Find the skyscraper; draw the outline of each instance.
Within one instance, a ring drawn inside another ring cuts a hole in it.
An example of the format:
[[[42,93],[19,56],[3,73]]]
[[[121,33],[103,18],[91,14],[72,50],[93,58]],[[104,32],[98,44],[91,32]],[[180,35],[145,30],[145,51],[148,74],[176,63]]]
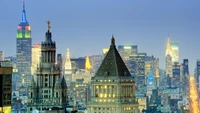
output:
[[[172,55],[171,46],[170,38],[168,35],[168,38],[166,48],[165,59],[166,57],[166,71],[165,69],[166,73],[166,76],[172,77],[172,57],[171,53]]]
[[[31,73],[32,75],[35,74],[35,73],[37,69],[37,65],[39,65],[41,56],[41,48],[40,44],[33,44],[32,49],[32,61],[31,66],[32,64],[31,69]]]
[[[22,75],[22,74],[26,75],[31,74],[31,52],[32,44],[31,33],[31,29],[29,24],[26,18],[25,4],[23,1],[23,4],[22,19],[19,25],[18,26],[17,32],[16,47],[17,45],[16,49],[17,63],[18,72]]]
[[[56,43],[52,41],[52,35],[50,31],[50,23],[48,20],[48,30],[46,33],[46,39],[45,41],[41,43],[41,55],[42,55],[41,59],[40,64],[37,68],[36,77],[37,82],[36,82],[33,77],[29,87],[29,91],[27,109],[28,113],[29,113],[36,109],[43,113],[47,111],[51,111],[51,113],[55,113],[55,112],[59,113],[63,113],[66,107],[67,103],[67,87],[65,79],[61,74],[59,66],[56,63]]]
[[[65,75],[68,74],[72,74],[72,68],[70,56],[70,50],[68,49],[67,48],[65,60],[64,70],[63,70]]]
[[[0,51],[0,61],[4,61],[4,51]]]
[[[62,54],[57,54],[57,63],[60,68],[61,70],[62,68],[62,62],[63,64]]]
[[[12,63],[8,61],[0,61],[0,113],[11,113],[11,112],[12,106],[11,108],[12,102]]]
[[[138,111],[138,104],[135,100],[135,83],[133,78],[124,63],[116,48],[114,36],[113,36],[111,40],[111,43],[110,48],[103,61],[97,72],[93,78],[92,77],[91,88],[91,98],[89,102],[88,103],[88,113],[108,113],[106,112],[113,113],[137,113]]]
[[[179,62],[179,47],[178,43],[171,43],[171,50],[172,62]]]

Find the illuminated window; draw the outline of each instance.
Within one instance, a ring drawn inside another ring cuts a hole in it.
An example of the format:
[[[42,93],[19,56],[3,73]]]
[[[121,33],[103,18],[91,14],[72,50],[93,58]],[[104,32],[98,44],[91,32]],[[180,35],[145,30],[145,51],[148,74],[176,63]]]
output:
[[[105,86],[105,90],[107,88],[106,84]]]
[[[22,26],[18,26],[18,30],[22,30]]]
[[[104,97],[107,98],[107,94],[105,94]]]
[[[96,86],[96,89],[100,88],[98,87],[100,86]]]
[[[31,31],[30,26],[26,26],[26,30],[30,31],[30,29]]]
[[[113,94],[113,98],[115,98],[115,94]]]

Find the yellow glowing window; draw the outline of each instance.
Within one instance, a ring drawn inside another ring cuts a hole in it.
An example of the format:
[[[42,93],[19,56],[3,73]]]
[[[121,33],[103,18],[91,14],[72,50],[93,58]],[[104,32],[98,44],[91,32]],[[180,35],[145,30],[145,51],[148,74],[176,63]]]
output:
[[[100,87],[96,86],[97,89]]]
[[[111,97],[111,94],[109,94],[109,97]]]
[[[115,96],[115,94],[113,94],[113,99]]]
[[[105,86],[105,90],[107,88],[106,84]]]
[[[103,96],[103,94],[100,94],[101,99]]]
[[[107,98],[107,94],[105,94],[104,97]]]

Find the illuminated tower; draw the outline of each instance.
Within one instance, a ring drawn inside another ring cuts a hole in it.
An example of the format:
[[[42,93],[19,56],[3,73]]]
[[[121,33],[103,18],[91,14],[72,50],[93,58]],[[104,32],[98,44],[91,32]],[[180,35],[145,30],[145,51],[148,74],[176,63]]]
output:
[[[171,52],[172,62],[179,62],[179,47],[178,43],[171,43]]]
[[[42,113],[47,113],[48,110],[51,113],[64,113],[67,103],[67,87],[65,79],[61,74],[59,66],[56,63],[56,43],[52,41],[52,35],[50,31],[50,23],[48,20],[48,30],[46,33],[46,40],[41,43],[41,59],[40,64],[37,68],[36,76],[36,80],[32,79],[31,83],[28,89],[29,91],[27,106],[27,113],[31,113],[33,110],[37,109]]]
[[[35,74],[37,68],[37,64],[38,66],[40,61],[41,55],[41,48],[40,44],[33,44],[32,49],[32,60],[31,73],[32,75]]]
[[[85,68],[86,71],[90,71],[92,68],[91,64],[90,63],[89,57],[87,55],[86,59]]]
[[[72,74],[72,69],[70,57],[70,51],[71,50],[67,49],[65,61],[64,69],[64,73],[65,75],[68,74]]]
[[[138,104],[135,99],[135,84],[134,79],[131,75],[124,63],[116,48],[114,36],[113,36],[111,40],[111,43],[110,48],[103,61],[101,65],[96,73],[94,77],[92,77],[91,84],[91,98],[88,103],[88,113],[138,113]]]
[[[147,95],[149,98],[149,100],[152,94],[152,90],[155,89],[156,86],[156,82],[155,78],[152,67],[151,66],[148,74],[147,77]]]
[[[166,49],[166,55],[165,53],[166,61],[166,76],[172,77],[172,62],[171,49],[170,37],[168,36],[167,44]]]
[[[30,26],[27,20],[26,19],[25,3],[23,1],[23,4],[22,19],[19,25],[18,26],[17,32],[16,47],[17,45],[16,50],[17,64],[18,72],[22,75],[26,75],[31,74],[31,50],[32,46],[31,31]]]

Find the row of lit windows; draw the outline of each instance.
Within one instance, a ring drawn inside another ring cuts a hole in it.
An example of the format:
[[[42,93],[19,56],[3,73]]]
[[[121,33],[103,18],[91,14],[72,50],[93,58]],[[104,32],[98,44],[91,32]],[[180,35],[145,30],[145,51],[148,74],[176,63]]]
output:
[[[99,99],[101,100],[96,100],[96,102],[114,102],[114,100],[109,100],[111,99],[107,100],[105,100]]]
[[[108,95],[106,94],[96,94],[96,97],[104,98],[111,97],[115,98],[115,94],[111,94],[113,95],[109,94]]]
[[[96,82],[111,82],[111,80],[96,80]],[[121,82],[133,82],[133,80],[121,80]],[[113,83],[115,80],[112,80]]]

